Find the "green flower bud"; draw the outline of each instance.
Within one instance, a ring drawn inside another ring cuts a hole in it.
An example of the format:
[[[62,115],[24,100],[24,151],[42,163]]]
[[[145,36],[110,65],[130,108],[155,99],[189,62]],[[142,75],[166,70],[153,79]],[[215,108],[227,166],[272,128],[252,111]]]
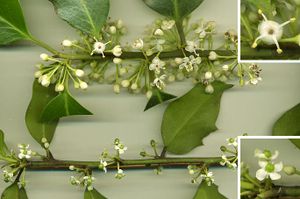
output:
[[[224,146],[221,146],[220,149],[222,152],[226,152],[227,150],[228,149]]]
[[[294,166],[284,166],[283,170],[287,175],[291,175],[295,174],[297,170],[296,169]]]

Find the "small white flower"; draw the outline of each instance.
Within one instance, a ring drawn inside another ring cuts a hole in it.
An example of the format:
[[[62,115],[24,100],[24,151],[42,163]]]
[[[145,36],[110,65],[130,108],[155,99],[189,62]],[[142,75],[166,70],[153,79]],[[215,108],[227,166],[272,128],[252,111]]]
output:
[[[75,75],[78,77],[80,77],[84,76],[84,71],[80,69],[76,69],[75,71]]]
[[[256,85],[260,82],[258,81],[262,81],[262,78],[260,77],[251,77],[250,80],[245,82],[246,85],[250,84],[252,85]]]
[[[115,178],[118,179],[123,179],[121,178],[125,177],[124,171],[122,169],[118,169],[117,173],[115,174]]]
[[[226,64],[227,65],[223,65],[222,68],[224,71],[228,71],[229,70],[229,66]]]
[[[163,36],[164,34],[164,33],[161,29],[157,29],[154,31],[154,35],[159,36]]]
[[[205,79],[208,80],[212,78],[213,76],[212,72],[208,71],[207,71],[204,76]]]
[[[166,77],[165,73],[164,75],[162,75],[158,77],[155,78],[153,82],[153,85],[157,87],[157,88],[161,90],[164,89],[164,88],[166,85],[164,81]]]
[[[149,70],[154,71],[155,71],[156,74],[160,74],[160,71],[165,69],[165,67],[163,67],[167,64],[165,62],[159,59],[159,57],[155,57],[152,61],[152,62],[149,66]]]
[[[211,186],[212,182],[213,184],[215,180],[214,179],[213,173],[212,172],[208,172],[205,174],[201,174],[200,177],[202,177],[206,182],[208,186]]]
[[[280,24],[277,22],[270,20],[268,20],[266,16],[263,14],[262,10],[259,10],[258,13],[262,16],[264,20],[259,24],[258,29],[260,36],[258,36],[255,40],[252,45],[252,48],[256,48],[258,44],[256,43],[260,40],[261,40],[267,44],[272,45],[270,44],[275,44],[277,48],[277,53],[280,54],[282,53],[282,50],[279,45],[278,40],[280,40],[282,38],[283,32],[283,27],[288,24],[295,21],[296,20],[295,18],[291,18],[291,19],[281,24]]]
[[[72,41],[68,40],[63,40],[62,43],[63,46],[67,47],[71,47],[73,45]]]
[[[161,27],[163,31],[164,30],[169,30],[173,28],[175,24],[175,20],[171,20],[167,21],[168,20],[163,20],[162,23]]]
[[[108,164],[107,162],[101,159],[100,161],[99,168],[100,169],[102,169],[106,174],[107,172],[107,168],[106,168]]]
[[[231,145],[235,147],[239,146],[238,145],[237,140],[237,138],[229,138],[225,140],[227,141],[229,146],[231,146]]]
[[[122,63],[122,59],[120,58],[114,58],[113,61],[113,63],[117,64],[121,64]]]
[[[106,43],[101,43],[103,42],[96,41],[93,45],[93,49],[91,53],[91,55],[96,54],[94,53],[99,54],[101,54],[103,58],[105,57],[104,52],[106,48],[106,46],[109,42],[110,44],[110,41]]]
[[[116,32],[116,27],[115,26],[111,26],[110,25],[109,30],[111,34],[115,34]]]
[[[77,186],[81,184],[81,183],[75,176],[71,176],[70,178],[70,182],[72,185],[76,185]]]
[[[69,168],[69,170],[73,171],[75,168],[73,165],[70,165]]]
[[[218,57],[217,53],[214,51],[210,51],[209,55],[208,59],[209,57],[209,60],[213,61],[217,59]]]
[[[114,149],[120,154],[124,154],[124,153],[127,149],[128,148],[121,143],[117,143],[119,144],[115,144]]]
[[[266,150],[262,151],[258,149],[256,149],[255,152],[254,156],[260,158],[260,159],[271,160],[273,161],[274,160],[278,157],[279,153],[278,149],[277,151],[276,149],[273,155],[272,152],[270,150]]]
[[[135,41],[132,46],[133,48],[139,50],[143,49],[144,45],[144,43],[142,39],[139,39]]]
[[[120,92],[120,85],[118,84],[114,84],[113,89],[116,94],[119,94]]]
[[[122,52],[122,49],[120,45],[116,45],[112,50],[112,53],[117,57],[121,56]]]
[[[198,70],[198,65],[202,62],[201,57],[198,57],[196,58],[192,55],[188,57],[184,57],[182,60],[182,62],[179,66],[179,70],[180,68],[181,70],[185,68],[187,72],[196,71]]]
[[[206,27],[205,29],[202,23],[202,26],[198,27],[195,31],[195,33],[199,34],[199,38],[202,39],[204,39],[206,37],[207,33],[206,32]]]
[[[18,155],[19,159],[30,159],[33,152],[31,152],[33,151],[29,149],[29,145],[21,144],[18,145],[19,150],[19,154]]]
[[[187,41],[187,46],[185,48],[186,51],[193,53],[198,56],[197,50],[201,49],[199,47],[199,43],[196,41]]]
[[[205,92],[209,94],[212,94],[214,91],[214,87],[210,84],[208,84],[205,88]]]
[[[50,77],[49,79],[48,75],[43,75],[39,78],[39,82],[40,82],[42,86],[47,87],[50,85]]]
[[[82,81],[80,81],[79,86],[80,88],[84,90],[88,88],[88,84],[86,82]]]
[[[40,54],[40,58],[44,61],[48,61],[49,59],[49,55],[45,53],[41,53],[43,54]]]
[[[10,172],[4,169],[2,172],[3,172],[3,177],[5,182],[12,182],[13,180],[14,175],[13,172]]]
[[[123,80],[121,83],[122,87],[126,88],[129,87],[130,83],[130,81],[128,80]]]
[[[282,169],[283,168],[283,164],[282,162],[275,164],[272,163],[267,161],[259,161],[259,167],[260,165],[261,169],[257,170],[256,174],[256,178],[261,181],[269,177],[272,180],[277,180],[281,178],[281,175],[279,173]]]

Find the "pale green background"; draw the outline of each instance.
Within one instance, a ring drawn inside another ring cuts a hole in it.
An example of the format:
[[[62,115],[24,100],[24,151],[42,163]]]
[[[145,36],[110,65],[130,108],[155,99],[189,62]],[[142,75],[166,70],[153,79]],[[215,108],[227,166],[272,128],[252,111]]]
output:
[[[56,158],[68,159],[97,160],[102,149],[112,147],[111,143],[115,137],[119,137],[127,144],[129,149],[125,156],[131,158],[138,157],[138,153],[143,148],[148,149],[148,141],[153,138],[161,143],[160,132],[160,123],[165,106],[161,106],[144,113],[142,111],[146,102],[145,97],[129,95],[125,92],[118,96],[112,93],[112,86],[93,86],[86,92],[80,92],[74,93],[80,102],[96,114],[90,117],[78,117],[61,121],[51,148]],[[272,124],[283,112],[300,101],[299,82],[300,67],[295,64],[272,64],[263,66],[263,75],[264,81],[257,87],[250,86],[243,88],[237,87],[225,93],[219,118],[217,122],[219,130],[206,138],[204,142],[205,146],[197,148],[186,156],[220,156],[219,146],[224,144],[226,138],[248,133],[254,135],[266,135],[270,133]],[[29,143],[33,149],[39,151],[40,149],[27,132],[24,122],[24,114],[31,95],[31,87],[33,76],[34,66],[39,60],[39,54],[45,51],[37,47],[23,46],[0,49],[1,70],[0,75],[0,127],[5,131],[9,146],[14,147],[20,142]],[[110,199],[123,198],[164,199],[168,198],[179,199],[188,199],[193,197],[197,187],[190,184],[190,177],[185,170],[165,170],[163,176],[155,176],[152,171],[126,171],[127,177],[122,181],[115,180],[112,172],[106,175],[96,174],[97,180],[94,186]],[[72,39],[76,37],[75,32],[56,16],[51,4],[46,0],[27,0],[22,2],[29,27],[33,34],[54,46],[58,46],[61,41],[66,38]],[[78,199],[82,198],[82,191],[67,184],[71,173],[59,172],[29,172],[28,177],[28,193],[31,199],[50,198],[62,199],[69,198]],[[111,15],[113,19],[122,18],[129,29],[128,42],[138,38],[146,24],[150,24],[158,15],[146,7],[141,0],[111,0]],[[237,2],[233,0],[206,0],[203,4],[195,13],[193,19],[204,17],[208,20],[217,20],[219,34],[231,28],[236,28]],[[220,187],[220,191],[232,199],[236,198],[236,173],[226,169],[213,169],[216,176],[216,182]],[[169,88],[171,93],[178,94],[186,93],[192,86],[191,82],[175,84]],[[0,192],[6,185],[0,182]]]

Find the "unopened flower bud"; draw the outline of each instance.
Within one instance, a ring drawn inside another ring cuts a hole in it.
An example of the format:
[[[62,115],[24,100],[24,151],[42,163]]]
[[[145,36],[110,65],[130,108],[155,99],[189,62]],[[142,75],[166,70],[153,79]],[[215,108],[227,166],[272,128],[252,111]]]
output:
[[[287,175],[291,175],[295,174],[297,170],[296,169],[294,166],[284,166],[283,170]]]
[[[130,85],[130,81],[128,80],[123,80],[121,83],[122,87],[126,88]]]
[[[122,59],[118,58],[114,58],[113,61],[115,64],[119,64],[122,63]]]
[[[210,84],[206,86],[205,91],[206,93],[211,94],[214,92],[214,87]]]
[[[115,26],[111,26],[110,25],[109,30],[111,34],[115,34],[116,32],[116,27]]]
[[[113,89],[116,94],[119,94],[120,92],[120,85],[118,84],[114,84]]]
[[[41,53],[43,54],[40,54],[40,58],[44,61],[48,61],[49,59],[49,55],[45,53]]]
[[[84,71],[80,69],[76,69],[75,72],[76,76],[78,77],[82,77],[84,75]]]
[[[73,41],[67,40],[63,40],[62,43],[63,46],[67,47],[71,47],[73,43],[71,42]]]
[[[135,83],[134,82],[131,86],[131,87],[132,90],[136,90],[138,87],[139,86]]]

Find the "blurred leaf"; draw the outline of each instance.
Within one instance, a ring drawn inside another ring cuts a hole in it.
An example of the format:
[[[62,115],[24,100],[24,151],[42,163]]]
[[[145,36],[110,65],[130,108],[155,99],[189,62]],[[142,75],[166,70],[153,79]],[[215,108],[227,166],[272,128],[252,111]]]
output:
[[[36,79],[33,84],[32,95],[32,97],[29,105],[26,112],[25,121],[26,121],[26,125],[31,135],[36,141],[42,145],[41,139],[44,137],[48,140],[49,144],[51,142],[55,132],[56,127],[58,123],[58,120],[55,120],[47,122],[42,122],[41,119],[41,114],[46,105],[58,94],[54,91],[54,87],[52,86],[47,87],[47,88],[40,85]]]
[[[101,194],[94,188],[94,189],[90,191],[86,189],[84,195],[84,199],[107,199],[106,197]]]
[[[18,182],[14,182],[13,184],[6,188],[3,192],[1,196],[1,199],[28,199],[26,192],[27,191],[23,188],[19,188],[18,184],[16,183]]]
[[[25,23],[22,10],[18,0],[0,0],[0,28],[1,32],[0,37],[0,45],[3,45],[8,44],[15,41],[23,39],[31,39],[30,33],[29,35],[26,25],[25,24]]]
[[[186,153],[190,151],[196,147],[202,145],[202,139],[217,129],[215,123],[218,117],[220,106],[220,102],[223,92],[233,86],[220,82],[215,82],[211,85],[213,85],[215,91],[211,94],[205,94],[205,87],[201,84],[197,84],[193,89],[183,96],[170,103],[165,112],[163,118],[162,127],[161,127],[164,144],[167,148],[167,151],[177,154],[182,154]]]
[[[275,123],[273,127],[273,135],[276,136],[300,136],[300,104],[299,104],[294,107],[283,114]],[[294,140],[293,142],[300,150],[300,145],[299,140]]]
[[[247,0],[247,2],[251,3],[253,5],[257,8],[257,12],[260,8],[262,10],[264,14],[270,17],[271,16],[273,16],[273,12],[275,9],[275,8],[272,4],[271,0]]]
[[[1,129],[0,131],[0,156],[6,156],[9,151],[7,145],[5,144],[4,133]]]
[[[208,186],[206,182],[202,182],[199,187],[197,192],[193,199],[228,199],[220,193],[219,194],[218,188],[219,187],[214,184],[213,184],[210,186]]]
[[[176,98],[176,96],[174,96],[174,95],[163,92],[160,90],[155,88],[151,91],[153,92],[151,97],[148,102],[144,110],[145,111],[157,105],[172,99]]]
[[[81,115],[92,115],[92,113],[86,109],[81,105],[70,95],[68,91],[64,90],[66,91],[62,92],[50,101],[44,109],[41,117],[42,121],[52,121],[66,116]]]
[[[81,31],[97,38],[99,37],[100,30],[105,23],[107,19],[109,11],[110,4],[109,0],[50,0],[53,4],[55,8],[57,13],[62,19],[66,21],[72,26],[77,29],[81,30]]]
[[[165,16],[172,18],[177,21],[179,21],[183,19],[183,18],[187,16],[195,10],[204,0],[143,0],[146,5],[155,11]]]

